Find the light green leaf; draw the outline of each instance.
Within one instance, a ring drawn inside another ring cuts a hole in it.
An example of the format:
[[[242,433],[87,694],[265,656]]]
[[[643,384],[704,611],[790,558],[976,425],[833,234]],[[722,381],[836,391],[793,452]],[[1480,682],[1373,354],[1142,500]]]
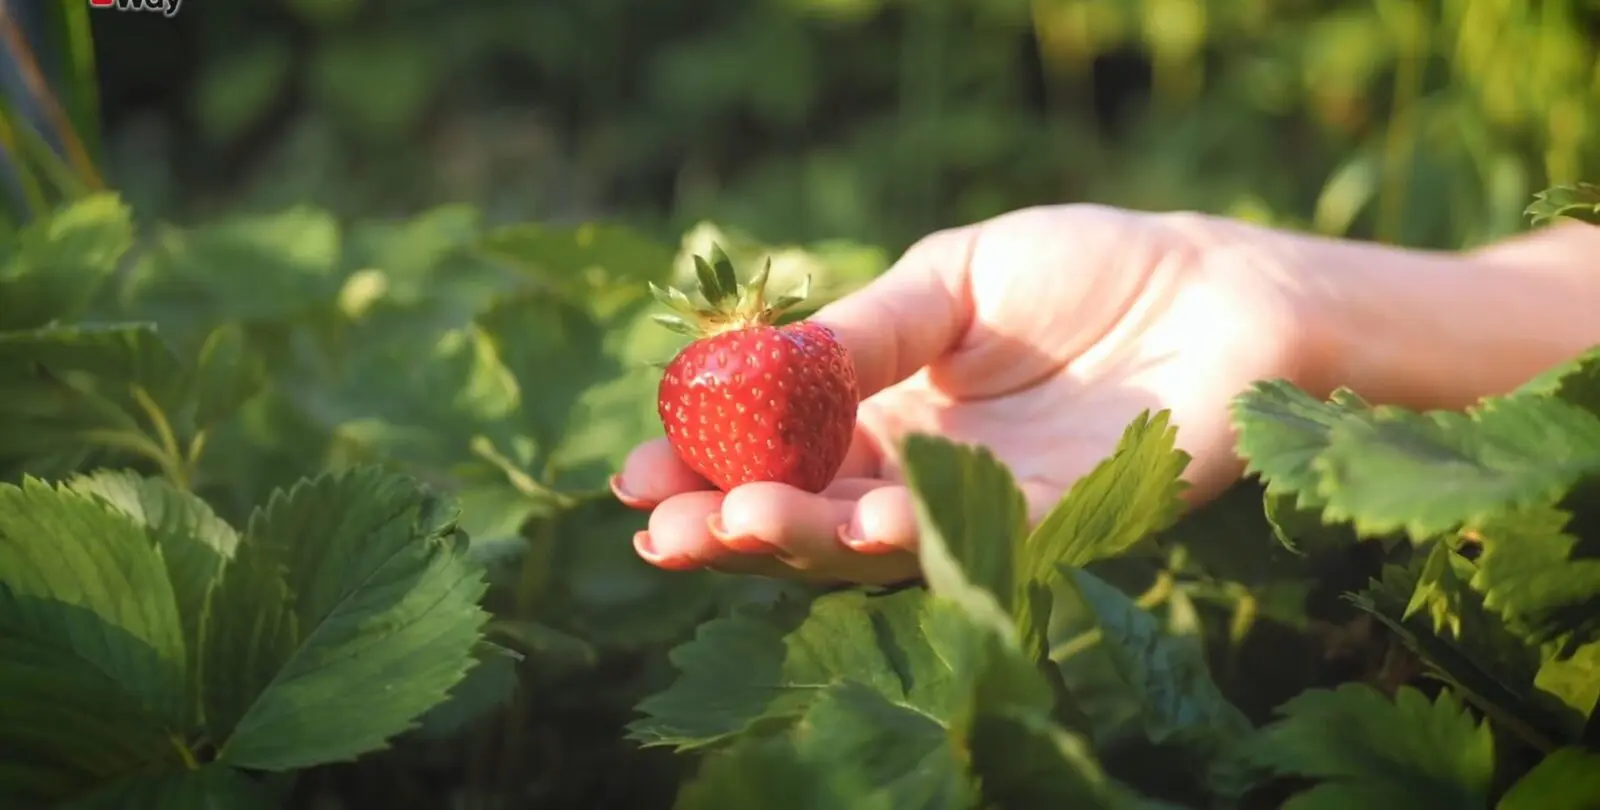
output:
[[[1266,484],[1268,494],[1295,494],[1301,506],[1316,504],[1318,477],[1311,464],[1328,446],[1332,429],[1346,417],[1364,412],[1368,406],[1360,397],[1346,389],[1336,390],[1325,404],[1285,381],[1275,380],[1258,383],[1233,402],[1233,423],[1238,433],[1237,450],[1247,463],[1246,472],[1259,475]]]
[[[1085,571],[1062,568],[1062,577],[1052,585],[1053,603],[1049,629],[1050,657],[1060,673],[1061,681],[1096,748],[1148,743],[1185,745],[1212,754],[1250,732],[1251,724],[1221,693],[1210,675],[1198,626],[1190,627],[1187,633],[1169,632],[1156,617],[1117,589]]]
[[[923,572],[934,592],[962,603],[967,611],[1009,631],[1014,629],[1008,616],[1026,599],[1013,557],[1014,547],[1028,525],[1027,505],[1010,472],[987,448],[962,446],[934,436],[917,434],[906,436],[900,452],[905,478],[914,496],[921,539],[920,552]]]
[[[1169,412],[1163,411],[1152,416],[1148,411],[1140,414],[1126,429],[1114,454],[1077,482],[1024,541],[1018,555],[1018,571],[1024,580],[1047,581],[1058,564],[1081,568],[1094,560],[1117,556],[1144,539],[1172,525],[1186,509],[1181,495],[1186,486],[1180,477],[1190,458],[1175,446],[1176,428],[1169,425]]]
[[[514,267],[578,302],[588,301],[599,291],[613,297],[622,295],[621,287],[632,287],[632,294],[619,300],[630,301],[647,291],[646,281],[665,285],[671,273],[674,259],[672,247],[659,243],[625,227],[601,223],[587,223],[574,227],[522,224],[497,228],[485,235],[478,246],[479,253]],[[612,312],[603,304],[596,309],[604,317]]]
[[[164,774],[132,777],[115,783],[82,798],[63,805],[59,810],[272,810],[279,805],[264,787],[244,774],[221,765],[208,765],[194,770],[177,770]]]
[[[1507,791],[1496,806],[1496,810],[1589,810],[1600,805],[1600,754],[1570,746],[1552,752]]]
[[[214,329],[204,340],[191,371],[188,394],[192,399],[195,427],[205,428],[230,417],[244,404],[262,390],[268,381],[264,359],[249,346],[243,330],[235,324],[225,324]]]
[[[1578,645],[1600,640],[1600,563],[1568,529],[1569,515],[1554,508],[1540,508],[1495,515],[1477,530],[1484,547],[1473,586],[1484,593],[1486,606],[1500,613],[1510,625],[1538,643],[1551,642],[1569,650]]]
[[[1543,660],[1534,679],[1534,687],[1567,710],[1564,715],[1571,720],[1566,729],[1568,733],[1567,739],[1579,739],[1600,708],[1600,642],[1594,642],[1580,647],[1566,656],[1564,650],[1545,648]]]
[[[100,193],[80,198],[28,224],[19,234],[5,240],[7,247],[0,247],[0,330],[29,330],[76,318],[84,310],[133,244],[133,230],[130,211],[114,194]]]
[[[192,717],[186,699],[185,647],[177,600],[158,549],[146,528],[90,496],[27,478],[20,487],[0,484],[0,582],[6,586],[8,606],[0,613],[7,637],[52,647],[76,656],[81,664],[120,682],[139,705],[178,730]]]
[[[1417,584],[1401,618],[1408,619],[1422,611],[1426,611],[1437,634],[1448,637],[1459,637],[1462,631],[1460,620],[1462,605],[1467,590],[1466,583],[1475,570],[1472,565],[1454,551],[1449,542],[1441,540],[1434,543],[1421,570]]]
[[[1327,518],[1352,521],[1363,534],[1380,534],[1403,529],[1418,540],[1491,518],[1505,509],[1551,503],[1563,496],[1584,474],[1600,470],[1600,418],[1559,400],[1512,397],[1484,401],[1474,413],[1436,412],[1423,415],[1383,406],[1366,416],[1341,420],[1329,433],[1330,445],[1313,463],[1320,475],[1318,493],[1327,500]]]
[[[342,243],[339,225],[330,213],[303,205],[271,213],[240,216],[194,230],[168,230],[142,261],[129,293],[135,300],[154,296],[173,309],[173,322],[207,320],[221,314],[229,320],[281,322],[333,306],[344,279],[341,271]]]
[[[99,471],[90,475],[76,477],[67,485],[74,491],[93,495],[146,531],[159,550],[174,592],[188,650],[190,672],[198,672],[202,622],[208,611],[211,589],[219,579],[225,563],[233,554],[238,542],[237,531],[216,515],[209,505],[194,495],[179,489],[164,479],[143,477],[126,471]]]
[[[1600,224],[1600,185],[1582,182],[1554,186],[1536,194],[1535,201],[1528,206],[1525,213],[1536,226],[1562,218],[1570,218],[1594,224]]]
[[[1353,807],[1431,807],[1474,808],[1487,806],[1494,770],[1494,742],[1489,726],[1473,719],[1447,691],[1432,703],[1416,689],[1401,686],[1392,703],[1376,690],[1363,684],[1349,684],[1334,690],[1310,690],[1292,699],[1278,709],[1282,719],[1265,729],[1250,743],[1248,756],[1254,763],[1280,776],[1316,780],[1315,786],[1288,799],[1283,810],[1330,810]]]
[[[1584,409],[1600,417],[1600,346],[1596,346],[1573,360],[1553,367],[1516,389],[1513,395],[1542,396],[1552,396]]]
[[[63,798],[98,782],[154,767],[178,765],[178,747],[193,718],[187,692],[186,650],[176,599],[153,538],[144,527],[91,496],[29,478],[19,486],[0,485],[0,696],[0,749],[8,752],[0,768],[0,797],[26,805]]]
[[[384,746],[386,740],[408,729],[423,712],[439,703],[467,671],[486,616],[476,604],[485,587],[481,569],[469,559],[466,539],[455,527],[453,510],[409,480],[371,467],[311,479],[277,495],[253,517],[214,601],[210,643],[219,650],[233,643],[246,658],[226,674],[207,671],[208,724],[221,743],[218,761],[253,769],[284,770],[349,759]]]

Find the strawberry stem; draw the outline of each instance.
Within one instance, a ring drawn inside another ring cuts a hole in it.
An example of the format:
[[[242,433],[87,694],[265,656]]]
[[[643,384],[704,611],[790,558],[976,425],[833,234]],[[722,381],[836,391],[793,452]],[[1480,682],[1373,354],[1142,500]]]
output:
[[[796,290],[768,302],[766,288],[770,277],[771,259],[767,259],[747,284],[740,284],[732,262],[721,247],[714,244],[706,257],[693,256],[698,291],[707,306],[698,306],[682,291],[649,283],[652,296],[675,313],[651,315],[656,322],[673,331],[693,337],[704,337],[772,323],[784,312],[805,300],[809,293],[811,278],[807,275]]]

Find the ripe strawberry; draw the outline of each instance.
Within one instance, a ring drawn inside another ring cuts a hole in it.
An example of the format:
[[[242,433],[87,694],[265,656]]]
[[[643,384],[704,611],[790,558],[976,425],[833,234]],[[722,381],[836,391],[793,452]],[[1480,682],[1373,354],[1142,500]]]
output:
[[[715,247],[709,261],[695,256],[699,290],[709,306],[698,307],[682,292],[650,285],[657,299],[682,314],[653,316],[664,326],[696,338],[667,365],[658,392],[658,411],[673,449],[688,466],[724,491],[752,481],[782,482],[813,493],[822,490],[836,475],[851,441],[858,403],[856,372],[849,356],[828,327],[805,321],[774,327],[777,316],[805,299],[809,278],[796,293],[767,302],[765,289],[770,271],[770,260],[747,286],[738,283],[731,261]]]

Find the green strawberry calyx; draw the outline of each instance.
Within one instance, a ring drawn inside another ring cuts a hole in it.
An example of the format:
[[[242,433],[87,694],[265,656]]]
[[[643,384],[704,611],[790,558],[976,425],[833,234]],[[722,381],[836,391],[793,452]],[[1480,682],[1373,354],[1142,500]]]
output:
[[[676,313],[651,315],[656,322],[675,332],[697,338],[703,338],[743,329],[771,324],[786,311],[801,303],[809,295],[810,275],[806,276],[796,290],[768,301],[766,288],[771,270],[770,256],[749,283],[741,283],[730,260],[720,247],[713,243],[708,257],[694,256],[698,292],[705,302],[704,306],[697,304],[685,293],[675,288],[649,283],[652,296]]]

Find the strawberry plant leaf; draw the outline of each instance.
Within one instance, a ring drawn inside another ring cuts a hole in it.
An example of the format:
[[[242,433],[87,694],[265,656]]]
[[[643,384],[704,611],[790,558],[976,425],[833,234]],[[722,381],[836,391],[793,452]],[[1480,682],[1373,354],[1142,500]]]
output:
[[[91,475],[74,477],[68,485],[73,491],[93,495],[149,533],[159,549],[174,592],[188,650],[190,672],[198,672],[202,635],[202,623],[207,613],[211,590],[220,577],[225,562],[231,558],[238,543],[238,532],[222,519],[201,499],[178,488],[165,479],[143,477],[131,472],[102,470]]]
[[[756,737],[744,739],[728,750],[709,755],[696,776],[682,787],[673,810],[723,810],[734,807],[759,807],[773,810],[896,810],[888,793],[875,793],[850,771],[841,772],[804,759],[787,738]]]
[[[146,528],[89,495],[27,477],[19,486],[0,484],[0,694],[0,747],[7,751],[7,764],[0,767],[0,795],[43,801],[62,798],[96,782],[179,760],[176,744],[195,717],[187,697],[186,650],[177,602],[157,545]]]
[[[199,323],[213,324],[224,321],[287,322],[333,308],[345,279],[342,260],[344,247],[340,226],[331,213],[305,205],[270,213],[238,216],[193,230],[168,229],[143,258],[127,292],[131,298],[148,300],[161,323],[183,332]]]
[[[476,603],[485,587],[481,568],[471,561],[451,508],[407,479],[371,467],[324,475],[279,493],[254,515],[214,599],[208,640],[207,722],[220,745],[218,760],[243,768],[282,770],[347,759],[380,748],[440,701],[465,674],[486,616]]]
[[[1517,389],[1511,396],[1554,397],[1600,416],[1600,346],[1596,346],[1571,361],[1551,367]]]
[[[7,241],[9,249],[0,253],[0,330],[30,330],[73,319],[83,312],[133,244],[133,229],[130,210],[113,194],[92,194],[67,203],[55,211],[33,221]]]
[[[1084,810],[1161,810],[1159,805],[1142,801],[1110,779],[1104,772],[1085,741],[1039,713],[1010,711],[985,713],[976,720],[971,735],[972,768],[980,775],[984,798],[997,808],[1069,807]]]
[[[1586,810],[1600,805],[1600,754],[1569,746],[1550,753],[1510,788],[1495,806],[1496,810]]]
[[[61,810],[272,810],[279,805],[262,785],[240,772],[220,765],[208,765],[196,769],[176,771],[157,775],[132,777],[61,806]]]
[[[1362,534],[1380,534],[1403,529],[1416,541],[1440,534],[1464,524],[1482,522],[1509,508],[1550,503],[1560,499],[1582,476],[1600,469],[1600,418],[1559,400],[1510,397],[1485,401],[1471,414],[1452,412],[1415,413],[1383,406],[1362,417],[1341,420],[1329,432],[1330,444],[1313,462],[1321,477],[1318,493],[1327,499],[1327,518],[1352,521]]]
[[[1018,554],[1020,575],[1024,580],[1047,581],[1058,563],[1079,568],[1099,559],[1115,556],[1175,523],[1186,508],[1181,496],[1186,486],[1180,477],[1190,458],[1175,446],[1176,429],[1169,424],[1169,412],[1142,413],[1126,428],[1115,452],[1072,486],[1068,493],[1024,540]]]
[[[1282,806],[1287,810],[1345,807],[1482,807],[1487,805],[1494,769],[1494,741],[1488,724],[1476,721],[1448,691],[1431,702],[1418,690],[1401,686],[1392,703],[1376,690],[1364,684],[1347,684],[1335,690],[1310,689],[1279,707],[1281,719],[1263,729],[1247,746],[1249,761],[1279,776],[1316,781],[1316,785],[1293,796]]]
[[[1009,470],[986,448],[962,446],[934,436],[913,433],[905,438],[900,452],[904,476],[913,493],[920,532],[922,569],[933,591],[965,603],[974,616],[988,616],[997,626],[1012,630],[1009,614],[1021,603],[1019,572],[1013,558],[1015,541],[1027,530],[1027,505]]]
[[[1365,590],[1350,597],[1352,604],[1377,618],[1422,659],[1431,675],[1449,685],[1499,724],[1536,746],[1548,747],[1550,741],[1575,740],[1580,733],[1588,710],[1573,707],[1567,697],[1543,683],[1540,651],[1507,628],[1502,617],[1484,607],[1482,595],[1461,585],[1463,576],[1470,581],[1472,563],[1458,557],[1456,578],[1448,585],[1456,590],[1450,602],[1453,625],[1460,627],[1460,633],[1444,633],[1431,615],[1404,615],[1419,585],[1423,563],[1419,558],[1410,567],[1386,566],[1380,578],[1372,581]]]
[[[1570,218],[1594,224],[1600,224],[1600,185],[1583,182],[1557,185],[1535,194],[1535,201],[1526,208],[1525,213],[1535,227],[1562,218]]]
[[[1235,399],[1232,407],[1233,423],[1238,434],[1237,451],[1247,461],[1246,472],[1258,475],[1266,485],[1267,494],[1294,494],[1302,507],[1320,504],[1317,494],[1318,475],[1311,464],[1328,447],[1331,429],[1347,417],[1364,412],[1368,406],[1358,395],[1346,389],[1335,390],[1328,402],[1320,402],[1285,380],[1261,381]]]
[[[665,285],[671,277],[675,254],[673,249],[623,226],[601,223],[586,223],[578,226],[566,227],[538,224],[521,224],[498,227],[485,234],[475,247],[479,254],[511,267],[549,287],[571,302],[593,304],[597,292],[604,298],[631,301],[637,296],[641,281]],[[612,313],[609,307],[602,305],[596,308],[604,316]]]
[[[977,786],[965,768],[960,767],[957,740],[944,721],[890,699],[881,692],[855,681],[845,681],[823,688],[802,719],[806,732],[797,736],[797,750],[802,758],[821,764],[831,772],[858,774],[858,783],[874,786],[873,795],[890,799],[889,806],[909,810],[963,810],[972,806]]]
[[[843,592],[818,598],[808,607],[786,601],[765,612],[750,610],[701,624],[692,640],[672,650],[668,658],[681,674],[668,689],[645,699],[636,708],[645,716],[629,725],[630,738],[650,746],[670,745],[681,751],[714,745],[767,720],[793,721],[814,698],[820,686],[846,679],[872,686],[900,699],[906,698],[889,655],[878,639],[879,627],[914,633],[921,627],[922,593],[908,590],[877,598],[858,592]],[[915,684],[936,684],[940,665],[930,654],[911,660],[912,651],[927,650],[927,642],[890,635],[900,645]]]
[[[1537,643],[1550,642],[1569,652],[1578,645],[1600,640],[1600,560],[1595,559],[1591,540],[1576,537],[1568,531],[1569,513],[1546,507],[1496,515],[1477,530],[1484,547],[1473,586],[1485,593],[1485,605],[1503,615],[1509,624]]]
[[[160,456],[164,450],[157,437],[156,412],[166,423],[181,403],[187,375],[181,363],[148,323],[123,325],[52,327],[0,334],[0,444],[17,453],[41,453],[67,446],[111,447],[148,456]]]
[[[225,324],[210,332],[202,344],[190,374],[189,396],[193,399],[194,419],[198,426],[214,425],[233,415],[239,408],[262,390],[268,381],[264,359],[250,347],[242,329],[235,324]]]
[[[1145,744],[1186,746],[1209,758],[1251,731],[1249,720],[1222,694],[1210,675],[1197,621],[1191,616],[1170,629],[1124,593],[1084,570],[1062,569],[1062,577],[1053,584],[1049,631],[1050,657],[1085,731],[1100,751]]]

